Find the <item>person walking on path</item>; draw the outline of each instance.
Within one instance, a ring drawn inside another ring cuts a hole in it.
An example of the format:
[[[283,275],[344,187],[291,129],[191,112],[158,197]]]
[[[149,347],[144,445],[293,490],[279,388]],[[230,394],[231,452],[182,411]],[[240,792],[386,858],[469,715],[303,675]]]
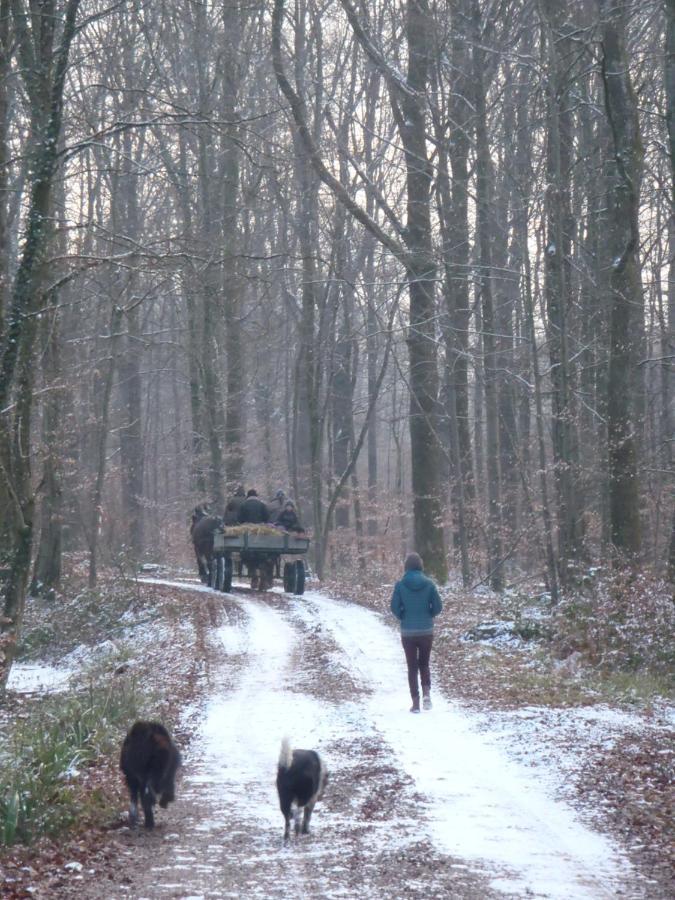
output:
[[[400,622],[402,643],[405,654],[408,672],[408,679],[412,703],[411,712],[420,713],[420,700],[418,678],[418,671],[421,682],[424,710],[431,709],[430,688],[431,684],[429,664],[433,638],[433,619],[442,611],[442,603],[435,583],[423,573],[423,561],[417,553],[410,553],[405,560],[404,566],[405,572],[403,578],[395,584],[390,605],[391,611]]]

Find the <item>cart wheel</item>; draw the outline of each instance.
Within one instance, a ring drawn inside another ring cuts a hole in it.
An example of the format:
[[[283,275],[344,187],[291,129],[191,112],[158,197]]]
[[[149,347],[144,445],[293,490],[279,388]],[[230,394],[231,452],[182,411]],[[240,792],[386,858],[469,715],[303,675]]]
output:
[[[224,570],[224,557],[219,555],[213,558],[211,566],[211,571],[210,586],[214,589],[218,591],[222,590]]]
[[[295,563],[291,562],[287,562],[284,564],[283,575],[283,579],[284,591],[287,593],[295,593],[296,577],[296,570]]]
[[[231,592],[233,573],[233,564],[231,556],[226,556],[224,559],[223,582],[222,587],[222,591],[227,593]]]
[[[295,564],[295,583],[294,592],[296,595],[300,595],[304,594],[305,584],[305,568],[303,560],[298,560]]]

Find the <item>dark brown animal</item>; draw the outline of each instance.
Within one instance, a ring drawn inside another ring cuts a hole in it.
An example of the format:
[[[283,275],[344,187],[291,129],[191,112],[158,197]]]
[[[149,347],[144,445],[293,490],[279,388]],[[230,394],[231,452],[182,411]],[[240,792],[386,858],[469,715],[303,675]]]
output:
[[[181,763],[181,757],[167,730],[161,723],[148,721],[136,721],[129,731],[122,745],[120,760],[120,767],[125,777],[130,796],[129,820],[133,828],[138,824],[138,803],[140,798],[144,813],[144,824],[147,829],[154,828],[154,818],[153,807],[159,801],[160,808],[166,808],[170,802],[175,801],[175,778],[177,770]]]
[[[210,579],[210,575],[213,558],[213,536],[215,531],[223,526],[222,519],[218,516],[204,516],[193,523],[191,530],[191,535],[196,557],[200,578],[203,583],[208,584]]]

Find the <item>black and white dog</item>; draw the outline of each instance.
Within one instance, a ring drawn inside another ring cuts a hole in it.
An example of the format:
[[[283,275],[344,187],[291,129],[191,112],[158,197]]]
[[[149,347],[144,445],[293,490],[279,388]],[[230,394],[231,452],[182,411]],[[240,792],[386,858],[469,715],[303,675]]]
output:
[[[175,774],[181,763],[181,757],[166,728],[161,723],[146,721],[136,721],[121,746],[120,767],[124,774],[130,795],[129,821],[132,828],[138,824],[138,802],[140,797],[144,813],[144,824],[147,829],[152,829],[154,825],[153,807],[159,798],[160,807],[166,808],[169,803],[175,800]]]
[[[309,824],[313,809],[317,800],[321,799],[328,779],[327,771],[319,754],[312,750],[291,749],[288,738],[284,738],[281,745],[276,782],[279,799],[280,808],[285,820],[284,841],[288,841],[290,833],[290,822],[293,817],[295,834],[308,834]],[[304,810],[303,814],[302,829],[300,825],[300,809]]]

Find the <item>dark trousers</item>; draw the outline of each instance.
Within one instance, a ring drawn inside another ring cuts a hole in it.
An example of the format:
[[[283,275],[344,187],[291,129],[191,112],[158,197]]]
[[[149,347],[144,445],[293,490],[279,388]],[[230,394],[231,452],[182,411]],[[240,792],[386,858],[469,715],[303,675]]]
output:
[[[429,664],[433,638],[433,634],[423,634],[410,636],[402,635],[401,639],[406,658],[410,693],[413,700],[419,698],[418,671],[420,677],[423,694],[430,689],[431,680]]]

